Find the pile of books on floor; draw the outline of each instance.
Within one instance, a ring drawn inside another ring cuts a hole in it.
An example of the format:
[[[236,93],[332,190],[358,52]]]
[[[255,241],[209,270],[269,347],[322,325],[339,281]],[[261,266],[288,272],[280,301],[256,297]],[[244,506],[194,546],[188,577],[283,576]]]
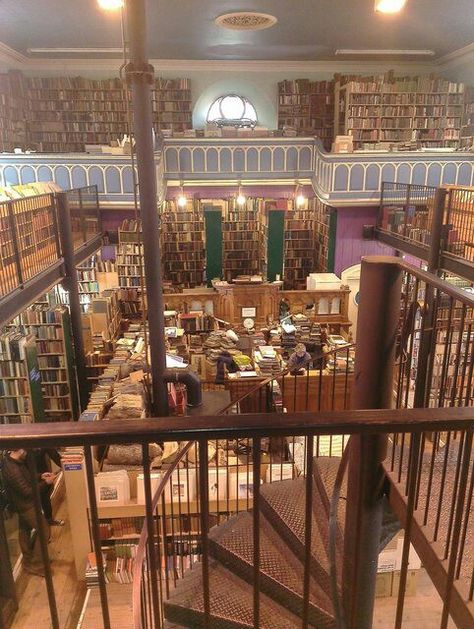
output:
[[[99,582],[98,567],[97,560],[95,552],[88,553],[85,575],[86,586],[89,588],[99,586]],[[106,570],[107,566],[107,563],[105,555],[102,556],[104,575],[106,583],[110,582],[109,581]]]
[[[263,277],[260,275],[238,275],[233,281],[234,284],[259,284],[263,283]]]
[[[296,335],[298,342],[306,343],[310,341],[311,324],[310,320],[306,315],[302,314],[297,314],[292,317],[293,323],[296,329]]]
[[[267,377],[277,374],[281,371],[281,367],[277,353],[273,346],[261,346],[256,350],[254,350],[254,359],[259,368],[261,375]]]

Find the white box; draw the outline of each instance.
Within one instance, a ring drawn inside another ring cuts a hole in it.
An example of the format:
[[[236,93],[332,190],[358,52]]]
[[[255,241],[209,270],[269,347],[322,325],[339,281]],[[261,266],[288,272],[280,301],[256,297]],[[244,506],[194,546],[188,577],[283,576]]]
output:
[[[266,482],[274,482],[284,480],[290,480],[294,478],[296,474],[295,473],[294,464],[290,462],[280,464],[273,464],[269,465],[266,471]]]
[[[119,470],[119,471],[100,473],[95,477],[95,482],[96,498],[98,506],[114,506],[127,504],[130,500],[130,480],[126,470]]]
[[[333,273],[310,273],[307,277],[307,290],[339,290],[342,284],[341,280],[338,276]]]
[[[253,470],[247,473],[247,471],[231,472],[229,486],[229,498],[232,499],[246,500],[248,495],[249,499],[253,498]]]
[[[144,476],[141,472],[137,477],[137,504],[145,504]],[[152,500],[158,487],[161,477],[161,472],[152,472],[150,475],[151,484],[151,488]]]
[[[208,477],[209,479],[209,500],[218,501],[224,501],[227,499],[228,491],[228,477],[226,468],[215,468],[209,467]]]
[[[193,468],[178,468],[167,481],[165,489],[165,503],[178,502],[190,502],[196,500],[196,470]]]

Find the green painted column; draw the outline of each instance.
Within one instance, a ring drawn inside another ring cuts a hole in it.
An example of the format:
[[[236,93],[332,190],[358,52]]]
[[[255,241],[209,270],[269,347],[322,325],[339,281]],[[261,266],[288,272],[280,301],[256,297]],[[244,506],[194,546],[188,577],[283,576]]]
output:
[[[329,218],[328,248],[327,272],[334,272],[335,260],[336,239],[337,225],[337,211],[331,211]]]
[[[285,210],[269,210],[268,215],[268,228],[267,251],[267,273],[269,281],[274,281],[279,274],[282,279],[283,275],[284,247],[284,226]]]
[[[212,279],[222,277],[222,214],[220,206],[217,208],[211,205],[204,205],[205,232],[206,238],[206,270],[207,284],[210,288]]]

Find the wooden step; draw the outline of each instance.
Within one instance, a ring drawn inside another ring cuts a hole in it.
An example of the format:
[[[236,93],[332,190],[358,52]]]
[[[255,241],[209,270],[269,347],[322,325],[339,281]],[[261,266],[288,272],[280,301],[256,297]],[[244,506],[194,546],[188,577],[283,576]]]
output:
[[[282,539],[302,563],[305,559],[305,527],[306,489],[304,476],[297,479],[265,484],[261,488],[261,510],[267,520]],[[327,552],[327,518],[319,501],[317,488],[313,487],[313,499],[314,505],[312,517],[311,561],[310,565],[311,573],[324,591],[330,592],[329,562]]]
[[[292,552],[288,552],[288,547],[280,538],[264,517],[260,517],[260,587],[263,592],[295,614],[301,616],[303,612],[303,591],[304,569],[303,564]],[[226,568],[248,582],[252,582],[253,574],[253,515],[249,512],[244,512],[230,518],[226,523],[212,529],[209,537],[211,553]],[[309,618],[310,622],[321,629],[335,627],[330,599],[313,578],[310,587],[310,599]]]
[[[253,604],[253,589],[251,585],[231,573],[210,557],[209,565],[210,611],[212,629],[248,629],[254,627]],[[177,623],[183,627],[194,629],[199,629],[204,626],[204,605],[202,585],[202,570],[200,564],[196,564],[193,569],[188,571],[164,604],[166,619],[171,623]],[[300,629],[302,620],[262,593],[260,597],[260,616],[259,629]]]

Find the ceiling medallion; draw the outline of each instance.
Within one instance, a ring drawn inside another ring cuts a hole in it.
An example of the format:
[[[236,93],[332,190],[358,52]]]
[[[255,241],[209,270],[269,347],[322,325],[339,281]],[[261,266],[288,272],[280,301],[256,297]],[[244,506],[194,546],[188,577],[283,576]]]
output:
[[[233,30],[244,30],[251,31],[262,30],[274,26],[277,22],[277,18],[269,14],[245,11],[243,12],[238,12],[228,13],[220,16],[215,19],[216,25],[225,28]]]

